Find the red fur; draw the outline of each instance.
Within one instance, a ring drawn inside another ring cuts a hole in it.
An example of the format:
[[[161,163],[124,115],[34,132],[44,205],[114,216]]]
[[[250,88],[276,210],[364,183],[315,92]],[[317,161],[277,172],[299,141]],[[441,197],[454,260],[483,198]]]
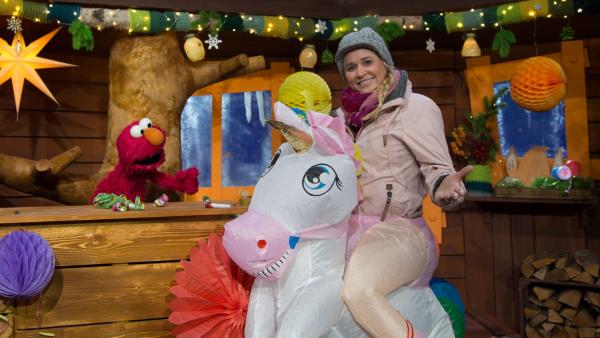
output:
[[[191,194],[197,192],[198,182],[198,170],[194,167],[179,171],[173,176],[157,171],[158,167],[165,161],[164,145],[166,137],[164,131],[156,126],[152,126],[161,132],[163,136],[163,143],[156,146],[151,144],[145,137],[135,138],[131,136],[130,129],[139,122],[135,120],[121,132],[117,140],[117,148],[119,156],[119,161],[115,167],[97,186],[90,200],[100,193],[125,194],[131,201],[138,195],[144,202],[146,197],[146,184],[149,180],[161,187],[185,192]],[[147,164],[141,164],[135,162],[153,157],[156,156],[157,160]]]

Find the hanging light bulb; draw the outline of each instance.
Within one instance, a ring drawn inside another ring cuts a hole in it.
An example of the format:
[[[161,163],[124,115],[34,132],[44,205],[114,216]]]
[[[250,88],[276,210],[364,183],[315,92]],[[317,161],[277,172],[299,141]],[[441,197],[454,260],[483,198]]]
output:
[[[205,58],[205,50],[202,41],[193,34],[187,34],[185,37],[184,50],[188,59],[193,62],[197,62]]]
[[[317,61],[317,53],[315,49],[315,46],[310,44],[306,44],[308,45],[305,45],[299,56],[299,62],[301,67],[303,68],[307,68],[311,69],[316,65]]]
[[[466,38],[462,48],[461,55],[464,57],[476,57],[481,55],[481,50],[476,40],[475,39],[475,33],[466,33]]]

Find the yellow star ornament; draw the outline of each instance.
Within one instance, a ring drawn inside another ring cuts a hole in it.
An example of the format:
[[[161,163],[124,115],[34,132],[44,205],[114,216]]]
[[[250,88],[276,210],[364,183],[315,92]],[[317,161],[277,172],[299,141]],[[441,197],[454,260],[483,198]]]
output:
[[[57,29],[36,40],[27,46],[21,33],[17,32],[14,37],[11,46],[0,37],[0,86],[9,79],[12,79],[12,84],[16,107],[17,114],[18,115],[24,82],[25,78],[58,104],[58,102],[52,94],[38,74],[36,69],[54,68],[63,67],[72,67],[77,65],[69,64],[39,57],[37,55],[61,28]]]

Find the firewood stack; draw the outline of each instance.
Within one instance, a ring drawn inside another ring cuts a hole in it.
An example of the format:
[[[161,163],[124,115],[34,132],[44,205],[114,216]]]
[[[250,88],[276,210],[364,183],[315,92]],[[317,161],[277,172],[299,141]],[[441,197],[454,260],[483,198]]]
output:
[[[588,250],[581,250],[572,255],[568,253],[557,254],[547,253],[539,256],[531,255],[524,259],[521,266],[522,276],[530,280],[526,302],[523,311],[525,318],[525,333],[528,338],[571,338],[580,337],[585,338],[600,337],[600,266],[596,257]]]

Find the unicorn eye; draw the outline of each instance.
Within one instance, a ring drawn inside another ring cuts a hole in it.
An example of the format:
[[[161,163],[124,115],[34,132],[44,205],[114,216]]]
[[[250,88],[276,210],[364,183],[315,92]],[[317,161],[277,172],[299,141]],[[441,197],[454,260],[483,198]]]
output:
[[[334,184],[341,190],[342,185],[334,169],[330,166],[326,164],[317,164],[308,169],[304,175],[302,181],[303,188],[306,193],[312,196],[320,196],[328,192],[332,188]]]
[[[261,175],[261,177],[265,176],[273,167],[281,155],[281,149],[278,149],[278,150],[273,157],[271,161],[265,170]]]

